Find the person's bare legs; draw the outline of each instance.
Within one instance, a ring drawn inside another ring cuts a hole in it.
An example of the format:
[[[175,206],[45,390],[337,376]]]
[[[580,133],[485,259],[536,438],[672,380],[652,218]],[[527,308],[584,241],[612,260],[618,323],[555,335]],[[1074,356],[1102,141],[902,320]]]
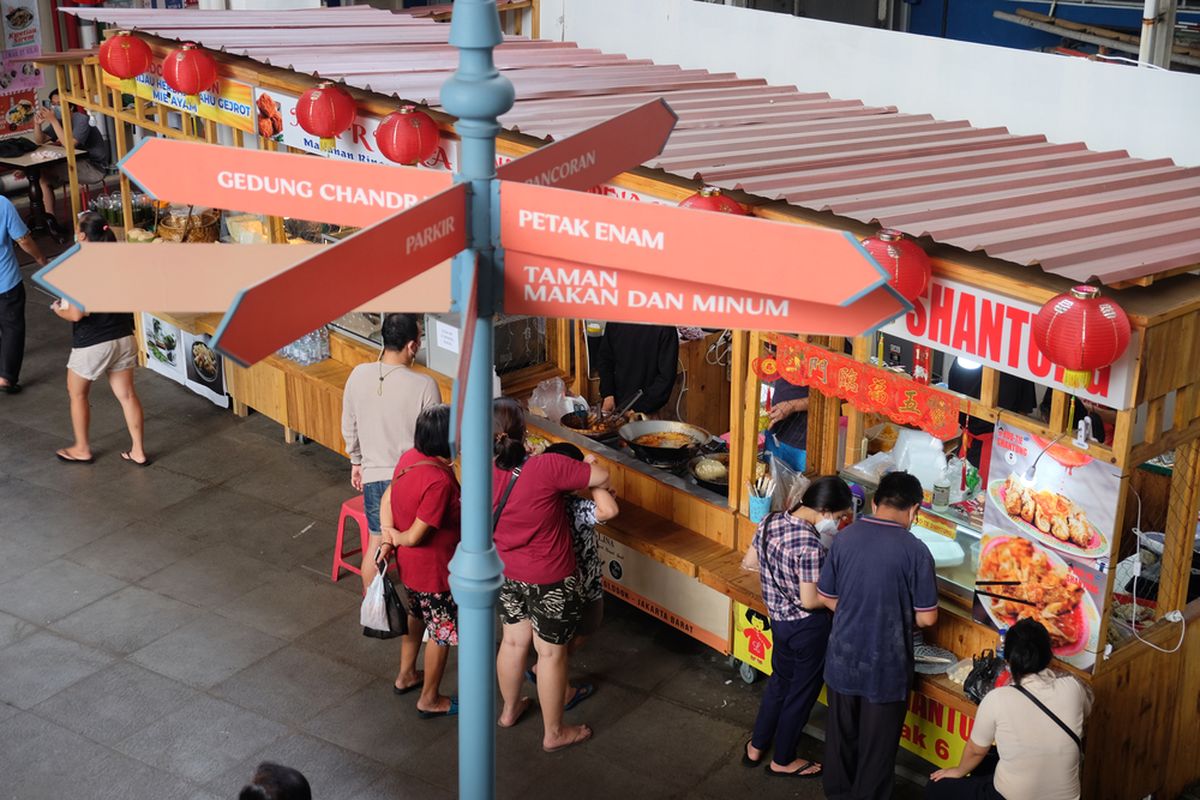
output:
[[[51,184],[47,175],[44,172],[39,179],[43,200],[45,210],[48,216],[55,217],[55,199],[54,188]]]
[[[448,659],[449,647],[445,645],[438,645],[431,641],[426,643],[424,659],[424,681],[421,695],[417,703],[418,711],[435,712],[444,712],[449,710],[451,706],[451,698],[440,693],[440,685]]]
[[[92,383],[68,368],[67,373],[67,388],[70,400],[70,412],[74,438],[73,445],[62,449],[57,452],[71,459],[86,460],[92,457],[88,435],[90,422],[89,394]]]
[[[399,689],[407,689],[422,683],[424,674],[416,669],[416,663],[422,641],[424,630],[424,624],[421,619],[410,615],[408,619],[408,633],[401,637],[400,659],[399,670],[394,686]]]
[[[531,621],[527,619],[514,624],[504,624],[501,644],[497,658],[497,675],[503,703],[498,725],[502,727],[510,727],[518,721],[532,702],[530,698],[522,696],[523,673],[530,644],[533,637]]]
[[[564,701],[568,688],[567,674],[568,670],[567,645],[557,645],[549,643],[535,636],[534,645],[538,655],[537,689],[544,723],[543,747],[547,750],[553,750],[584,741],[591,737],[591,730],[585,725],[563,725]]]
[[[379,548],[382,540],[382,533],[369,533],[367,549],[362,555],[360,567],[364,595],[378,572],[374,559],[374,555]]]
[[[114,395],[121,404],[131,439],[129,458],[136,462],[144,462],[146,458],[144,447],[144,412],[133,384],[133,369],[109,372],[109,382]]]

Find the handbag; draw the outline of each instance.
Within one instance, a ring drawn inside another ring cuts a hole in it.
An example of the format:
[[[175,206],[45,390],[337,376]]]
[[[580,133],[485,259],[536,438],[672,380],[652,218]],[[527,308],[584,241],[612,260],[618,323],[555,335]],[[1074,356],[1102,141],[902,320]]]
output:
[[[997,680],[1006,668],[1006,663],[1003,658],[997,657],[992,649],[983,651],[979,656],[972,656],[973,666],[963,684],[964,693],[974,702],[978,704],[982,701],[983,697],[994,688]]]
[[[1077,746],[1082,758],[1083,750],[1083,745],[1079,736],[1064,722],[1030,692],[1026,688],[1014,683],[1014,687],[1031,701],[1054,722],[1070,736]]]
[[[408,612],[387,572],[387,562],[376,560],[378,571],[363,600],[360,620],[363,624],[363,635],[371,638],[388,639],[404,636],[408,633]]]
[[[494,510],[493,517],[493,531],[505,507],[521,471],[520,467],[516,467],[513,471],[509,481],[498,504]]]

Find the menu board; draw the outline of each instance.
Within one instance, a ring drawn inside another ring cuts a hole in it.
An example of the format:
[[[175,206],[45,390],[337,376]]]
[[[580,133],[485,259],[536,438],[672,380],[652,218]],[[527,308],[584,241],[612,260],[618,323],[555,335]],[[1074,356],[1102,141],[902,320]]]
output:
[[[41,54],[41,32],[38,0],[1,0],[0,5],[0,25],[4,29],[3,49],[0,53],[0,111],[3,115],[3,123],[0,127],[0,136],[23,134],[32,130],[34,126],[33,116],[36,106],[36,91],[45,84],[42,72],[31,60],[17,60],[35,58]]]
[[[204,334],[195,334],[185,331],[182,335],[183,348],[182,352],[186,378],[185,384],[194,392],[223,408],[229,408],[229,398],[225,390],[223,359],[211,346],[211,337]]]
[[[1092,669],[1101,646],[1101,622],[1109,554],[1114,540],[1120,480],[1117,468],[1073,448],[1058,445],[1022,430],[999,422],[995,429],[977,575],[978,589],[1002,597],[975,596],[975,619],[998,629],[1007,629],[1024,617],[1040,621],[1050,633],[1054,656],[1080,669]]]
[[[150,314],[143,312],[142,319],[143,344],[146,358],[146,367],[182,385],[186,380],[183,364],[181,334],[177,327]]]

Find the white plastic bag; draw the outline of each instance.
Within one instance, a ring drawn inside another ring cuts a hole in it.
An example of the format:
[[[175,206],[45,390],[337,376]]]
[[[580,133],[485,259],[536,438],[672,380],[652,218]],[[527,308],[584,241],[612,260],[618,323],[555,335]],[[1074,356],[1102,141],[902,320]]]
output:
[[[368,588],[361,605],[360,612],[360,622],[363,627],[381,631],[389,631],[390,627],[384,595],[383,573],[379,571]]]
[[[566,395],[566,386],[562,379],[558,377],[541,381],[530,397],[529,404],[531,408],[535,407],[541,409],[546,417],[556,423],[565,415],[575,410],[575,406]]]

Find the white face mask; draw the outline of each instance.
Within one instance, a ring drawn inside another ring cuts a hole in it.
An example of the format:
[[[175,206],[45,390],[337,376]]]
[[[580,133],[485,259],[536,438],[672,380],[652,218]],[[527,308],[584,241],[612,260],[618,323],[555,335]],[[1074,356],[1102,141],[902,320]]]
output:
[[[820,538],[822,544],[827,550],[832,542],[834,535],[839,530],[839,524],[836,520],[830,519],[821,519],[814,526]]]

